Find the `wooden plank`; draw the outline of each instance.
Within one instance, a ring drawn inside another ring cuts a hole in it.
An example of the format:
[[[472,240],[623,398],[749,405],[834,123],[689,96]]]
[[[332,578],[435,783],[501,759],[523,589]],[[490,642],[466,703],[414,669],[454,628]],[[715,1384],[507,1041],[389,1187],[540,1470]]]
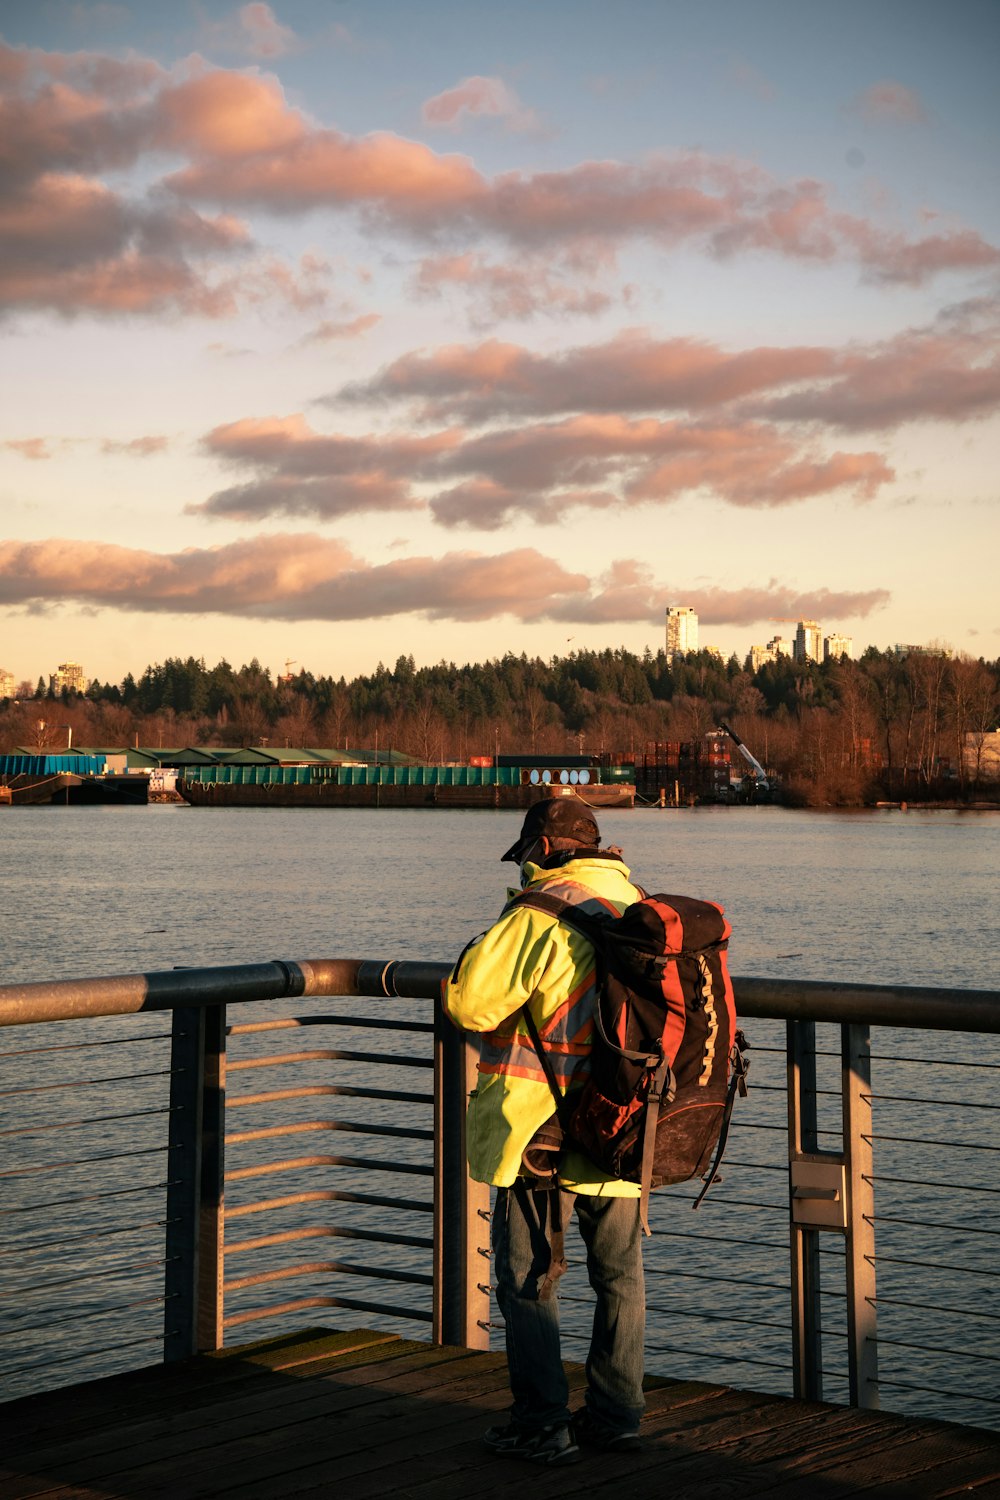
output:
[[[123,1428],[119,1448],[82,1460],[70,1447],[51,1456],[71,1483],[126,1483],[132,1492],[150,1496],[160,1492],[160,1481],[165,1479],[167,1493],[188,1475],[192,1477],[184,1492],[194,1494],[203,1492],[193,1476],[207,1466],[238,1468],[246,1454],[275,1450],[283,1467],[318,1435],[324,1436],[332,1418],[364,1404],[384,1400],[379,1390],[365,1387],[389,1380],[386,1369],[378,1363],[357,1371],[349,1384],[317,1380],[295,1383],[293,1404],[275,1403],[264,1425],[258,1412],[227,1421],[216,1403],[205,1409],[203,1422],[192,1430],[166,1432],[157,1442],[139,1441],[133,1429]],[[410,1356],[387,1361],[392,1369],[392,1391],[439,1389],[448,1382],[441,1372],[450,1364],[464,1368],[476,1359],[487,1360],[505,1381],[502,1355],[472,1356],[465,1350],[424,1348]],[[3,1488],[4,1500],[24,1500],[25,1495],[45,1493],[45,1486],[31,1480]]]
[[[416,1346],[408,1356],[392,1344],[375,1351],[355,1351],[365,1363],[342,1389],[318,1378],[288,1382],[284,1375],[267,1380],[263,1391],[255,1390],[247,1411],[244,1403],[219,1402],[220,1393],[213,1390],[192,1421],[161,1421],[158,1432],[150,1433],[150,1423],[129,1423],[115,1428],[112,1443],[66,1442],[26,1455],[34,1468],[55,1466],[74,1483],[109,1480],[176,1460],[179,1466],[203,1464],[205,1454],[211,1452],[214,1463],[225,1459],[229,1446],[268,1434],[281,1441],[281,1434],[316,1415],[324,1417],[384,1398],[367,1387],[391,1378],[397,1385],[415,1379],[419,1389],[429,1382],[442,1384],[441,1367],[450,1364],[464,1365],[470,1358],[465,1351]],[[45,1492],[46,1480],[12,1478],[0,1487],[2,1500],[23,1500]],[[502,1364],[502,1355],[485,1358]]]
[[[316,1374],[308,1378],[259,1381],[247,1392],[243,1385],[215,1389],[193,1410],[153,1416],[78,1436],[62,1437],[45,1447],[33,1447],[26,1455],[34,1469],[57,1465],[72,1471],[77,1479],[113,1473],[127,1467],[130,1451],[136,1450],[146,1458],[175,1449],[190,1452],[198,1448],[197,1436],[205,1434],[204,1447],[215,1447],[230,1431],[237,1432],[248,1423],[253,1430],[261,1428],[261,1417],[275,1417],[280,1411],[285,1421],[299,1420],[314,1407],[325,1409],[330,1406],[329,1390]],[[365,1362],[368,1380],[377,1380],[388,1365],[402,1365],[409,1351],[400,1340],[376,1348],[346,1352],[336,1361],[348,1366],[352,1358]],[[0,1488],[8,1500],[41,1492],[25,1483],[25,1488]],[[359,1381],[350,1386],[352,1404],[366,1401],[365,1384]],[[425,1361],[427,1346],[412,1345],[409,1359]],[[303,1368],[316,1370],[311,1363]]]
[[[633,1455],[586,1453],[581,1464],[552,1470],[497,1458],[481,1444],[485,1426],[504,1419],[510,1400],[504,1356],[375,1335],[319,1329],[291,1338],[274,1338],[151,1373],[142,1380],[121,1377],[9,1405],[20,1458],[5,1444],[0,1500],[103,1500],[121,1496],[133,1500],[303,1500],[339,1492],[356,1500],[468,1500],[518,1500],[529,1483],[532,1500],[557,1500],[568,1493],[610,1500],[669,1481],[671,1500],[798,1500],[811,1489],[826,1500],[855,1495],[932,1500],[970,1492],[981,1500],[1000,1500],[1000,1434],[688,1382],[650,1381],[643,1451]],[[584,1371],[573,1365],[569,1375],[574,1394],[583,1390]],[[36,1425],[25,1434],[15,1420],[23,1409]]]
[[[318,1329],[303,1335],[278,1336],[244,1348],[219,1351],[191,1361],[168,1366],[159,1365],[26,1397],[3,1406],[5,1421],[15,1435],[4,1442],[3,1457],[30,1449],[41,1438],[49,1442],[53,1430],[69,1437],[73,1432],[92,1432],[97,1424],[109,1426],[142,1414],[155,1405],[157,1411],[195,1409],[202,1403],[206,1389],[255,1381],[273,1369],[293,1369],[316,1358],[400,1342],[398,1335],[365,1330],[335,1331]]]

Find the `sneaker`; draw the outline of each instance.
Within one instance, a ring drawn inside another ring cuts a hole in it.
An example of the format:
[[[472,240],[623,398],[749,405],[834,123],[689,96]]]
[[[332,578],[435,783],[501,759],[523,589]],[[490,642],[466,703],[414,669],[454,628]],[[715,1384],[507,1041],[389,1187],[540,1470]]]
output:
[[[486,1447],[499,1455],[524,1459],[535,1463],[557,1465],[577,1462],[581,1455],[570,1427],[565,1424],[553,1424],[537,1429],[527,1429],[511,1424],[505,1427],[490,1427],[482,1437]]]
[[[584,1408],[572,1416],[571,1423],[573,1435],[578,1444],[621,1453],[639,1451],[642,1447],[638,1428],[622,1430],[608,1425],[588,1409]]]

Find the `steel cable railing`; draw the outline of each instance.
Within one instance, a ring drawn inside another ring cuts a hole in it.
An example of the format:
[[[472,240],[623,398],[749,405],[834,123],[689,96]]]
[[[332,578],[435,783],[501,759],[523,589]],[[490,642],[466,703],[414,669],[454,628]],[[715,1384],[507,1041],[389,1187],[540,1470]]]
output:
[[[324,1173],[342,1185],[346,1174],[363,1173],[366,1183],[433,1174],[428,1158],[434,1131],[416,1123],[421,1110],[434,1107],[434,1093],[387,1086],[405,1080],[405,1070],[432,1070],[433,1056],[399,1053],[401,1039],[419,1046],[433,1036],[432,1022],[358,1014],[356,1006],[348,1013],[287,1017],[281,1020],[230,1026],[227,1079],[256,1079],[261,1070],[296,1070],[297,1085],[228,1095],[227,1109],[267,1115],[280,1105],[280,1121],[226,1131],[225,1146],[230,1159],[243,1154],[243,1148],[327,1133],[393,1144],[404,1158],[322,1152],[280,1159],[262,1150],[251,1164],[228,1167],[225,1176],[227,1190],[279,1174]],[[223,1318],[224,1329],[266,1319],[280,1330],[306,1308],[335,1307],[351,1313],[375,1313],[395,1326],[401,1321],[425,1325],[433,1319],[429,1301],[401,1304],[353,1294],[368,1281],[428,1290],[433,1287],[433,1239],[392,1228],[391,1221],[412,1212],[388,1194],[351,1194],[351,1222],[315,1222],[304,1205],[348,1203],[334,1188],[324,1200],[291,1193],[280,1200],[236,1198],[226,1216],[265,1212],[290,1222],[282,1231],[224,1243],[224,1294],[231,1309]],[[314,1294],[252,1307],[239,1294],[288,1282],[310,1282],[310,1290],[332,1279],[337,1288],[318,1300]],[[364,1244],[367,1259],[316,1261],[293,1258],[304,1242],[327,1237]],[[325,1042],[291,1051],[262,1051],[274,1034],[302,1027],[323,1029]],[[287,1118],[322,1098],[338,1111],[337,1118]],[[229,1269],[233,1256],[265,1262],[265,1269],[234,1274]],[[374,1051],[353,1044],[371,1033],[386,1036],[386,1050]],[[432,1212],[432,1203],[420,1202],[415,1212]],[[352,1112],[348,1119],[340,1111],[345,1104]]]
[[[169,1040],[161,1020],[136,1019],[90,1026],[86,1037],[57,1028],[58,1041],[0,1052],[0,1384],[9,1395],[30,1389],[53,1370],[70,1378],[103,1372],[109,1361],[134,1360],[148,1360],[147,1348],[162,1347],[167,1259],[165,1254],[166,1128],[171,1078]],[[41,1034],[20,1032],[26,1043]]]
[[[211,1019],[228,1002],[271,999],[280,1010],[293,995],[380,995],[373,1006],[243,1021],[222,1033],[219,1077],[229,1084],[225,1209],[219,1220],[221,1331],[267,1320],[270,1331],[314,1308],[336,1308],[340,1318],[438,1329],[437,1292],[464,1274],[472,1297],[489,1285],[482,1259],[473,1275],[440,1255],[435,1201],[454,1181],[465,1087],[438,1074],[435,1023],[394,996],[434,997],[442,966],[330,962],[208,970],[0,990],[0,1021],[112,1012],[115,1035],[0,1053],[0,1109],[19,1113],[0,1127],[0,1152],[23,1143],[28,1155],[6,1163],[0,1229],[31,1304],[17,1322],[28,1347],[3,1370],[11,1394],[83,1357],[80,1373],[98,1373],[160,1342],[169,1351],[191,1339],[190,1258],[192,1082],[201,1075]],[[879,1388],[905,1409],[990,1422],[996,1409],[995,1354],[978,1360],[978,1381],[961,1374],[977,1348],[976,1329],[1000,1322],[994,1256],[1000,1189],[991,1185],[999,996],[960,996],[886,988],[736,980],[737,996],[754,1044],[750,1102],[741,1102],[720,1183],[694,1218],[686,1188],[654,1195],[654,1241],[649,1245],[650,1368],[670,1375],[797,1389],[795,1275],[788,1276],[789,1160],[838,1161],[842,1140],[875,1154],[858,1178],[875,1197],[856,1221],[872,1239],[861,1259],[878,1270],[878,1288],[852,1285],[851,1234],[804,1225],[822,1284],[813,1336],[823,1346],[824,1395],[869,1401],[873,1378],[863,1353],[875,1340],[874,1322],[858,1330],[859,1309],[878,1310]],[[850,1141],[844,1135],[845,1038],[866,1016],[879,1021],[873,1080],[855,1085]],[[791,1036],[825,1017],[841,1026],[841,1047],[812,1039],[813,1076],[792,1053]],[[141,1044],[133,1074],[120,1067],[85,1069],[96,1048]],[[133,1037],[130,1010],[176,1009],[173,1031]],[[331,1135],[352,1140],[348,1151],[275,1152],[277,1143]],[[935,1030],[951,1017],[980,1031],[973,1059]],[[565,1291],[566,1323],[585,1329],[590,1306],[569,1279]],[[289,1049],[281,1033],[320,1026],[333,1044]],[[805,1113],[804,1150],[789,1148],[789,1100]],[[304,1258],[323,1239],[354,1248],[345,1259]],[[408,1069],[435,1073],[435,1093],[406,1086]],[[99,1107],[57,1113],[79,1086]],[[159,1155],[168,1169],[136,1183],[141,1160]],[[103,1299],[89,1296],[88,1264],[104,1274]],[[434,1200],[405,1191],[416,1177],[434,1182]],[[51,1150],[60,1130],[72,1131],[77,1151]],[[441,1128],[440,1095],[454,1095],[452,1123]],[[99,1335],[116,1318],[128,1331],[114,1342]],[[452,1141],[451,1168],[434,1156],[444,1137]],[[54,1214],[73,1221],[66,1235],[51,1234]],[[168,1118],[169,1140],[142,1139]],[[58,1176],[66,1191],[34,1192]],[[396,1283],[411,1300],[378,1295]],[[260,1088],[269,1068],[280,1087]],[[197,1108],[213,1104],[210,1081]],[[185,1024],[194,1043],[177,1046]],[[124,1266],[135,1295],[115,1273]],[[125,1092],[134,1108],[113,1107]],[[284,1286],[300,1295],[269,1298]]]

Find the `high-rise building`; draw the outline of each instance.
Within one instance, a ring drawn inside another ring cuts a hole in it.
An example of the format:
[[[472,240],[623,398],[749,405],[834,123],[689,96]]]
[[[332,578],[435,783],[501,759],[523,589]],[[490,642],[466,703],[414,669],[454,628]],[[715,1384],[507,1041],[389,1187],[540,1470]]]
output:
[[[4,669],[0,669],[0,699],[6,699],[15,697],[16,684],[14,675],[10,672]]]
[[[853,638],[838,634],[832,634],[825,637],[823,643],[823,660],[838,660],[843,656],[851,657],[853,653]]]
[[[58,665],[56,673],[52,676],[52,685],[54,693],[59,693],[64,689],[81,694],[86,691],[86,682],[82,666],[75,662],[65,662]]]
[[[780,636],[776,635],[764,646],[755,645],[750,648],[751,666],[752,671],[756,672],[765,664],[777,661],[781,656],[790,657],[792,653],[792,646]]]
[[[818,662],[822,661],[822,633],[820,625],[816,621],[800,620],[797,626],[793,650],[794,661],[802,663],[809,661]]]
[[[666,654],[669,661],[675,656],[698,651],[698,615],[692,608],[684,606],[667,606],[665,611],[666,623]]]

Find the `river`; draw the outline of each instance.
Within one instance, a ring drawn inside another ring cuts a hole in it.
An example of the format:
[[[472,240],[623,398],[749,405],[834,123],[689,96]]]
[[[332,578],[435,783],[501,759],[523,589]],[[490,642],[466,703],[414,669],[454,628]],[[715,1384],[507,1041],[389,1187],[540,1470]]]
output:
[[[168,807],[8,809],[0,814],[5,983],[283,958],[361,957],[449,960],[498,912],[512,868],[497,861],[519,828],[520,814],[508,811],[204,809]],[[599,816],[605,843],[617,843],[643,886],[719,900],[733,925],[730,962],[734,974],[985,989],[998,986],[1000,812],[801,812],[770,808],[619,811]],[[996,1422],[999,1309],[993,1250],[1000,1227],[994,1183],[997,1040],[881,1032],[875,1050],[894,1059],[878,1160],[880,1340],[885,1337],[886,1406],[978,1422]],[[783,1201],[783,1033],[777,1023],[754,1023],[753,1088],[730,1152],[726,1181],[694,1221],[665,1194],[657,1196],[657,1234],[650,1246],[651,1369],[767,1389],[787,1389],[787,1331],[787,1216]],[[0,1095],[0,1126],[20,1168],[67,1154],[66,1139],[41,1128],[54,1098],[67,1116],[66,1092]],[[29,1295],[42,1283],[26,1259],[11,1284],[23,1297],[7,1330],[7,1367],[29,1372],[10,1381],[8,1394],[32,1388],[31,1350],[50,1347]],[[155,1248],[148,1235],[124,1251],[103,1251],[90,1305],[110,1346],[119,1335],[134,1256]],[[48,1226],[31,1227],[30,1202],[57,1199],[43,1175],[8,1179],[0,1228],[7,1244],[34,1252]],[[974,1326],[942,1334],[940,1313],[922,1324],[907,1294],[915,1257],[931,1262],[936,1306],[975,1306]],[[968,1349],[985,1338],[994,1358],[974,1378],[995,1404],[969,1397],[971,1378],[927,1350],[932,1343]],[[30,1078],[79,1082],[89,1054],[65,1051],[30,1066]],[[62,1025],[4,1035],[3,1050],[72,1042],[80,1028]],[[121,1108],[121,1086],[108,1082],[67,1107],[90,1119]],[[587,1309],[577,1281],[567,1282],[566,1323],[577,1355]],[[0,1056],[0,1090],[25,1087],[26,1059]],[[128,1098],[136,1110],[157,1105],[162,1085],[131,1085]],[[99,1023],[109,1038],[137,1025],[163,1033],[162,1018]],[[105,1127],[89,1126],[73,1136],[81,1157],[102,1141]],[[930,1180],[981,1189],[954,1205]],[[938,1265],[959,1261],[974,1279],[958,1287]],[[101,1230],[110,1212],[99,1205],[83,1212],[86,1227]],[[947,1103],[928,1129],[922,1100],[931,1094]],[[844,1400],[842,1375],[832,1360],[827,1394]],[[835,1285],[840,1239],[827,1236],[826,1249]],[[114,1368],[114,1356],[101,1354],[83,1374]],[[932,1141],[919,1149],[892,1143],[904,1134]],[[238,1336],[253,1337],[272,1328],[251,1324]],[[905,1240],[896,1220],[920,1225]],[[933,1143],[961,1139],[962,1152]],[[833,1294],[831,1321],[843,1323]]]

